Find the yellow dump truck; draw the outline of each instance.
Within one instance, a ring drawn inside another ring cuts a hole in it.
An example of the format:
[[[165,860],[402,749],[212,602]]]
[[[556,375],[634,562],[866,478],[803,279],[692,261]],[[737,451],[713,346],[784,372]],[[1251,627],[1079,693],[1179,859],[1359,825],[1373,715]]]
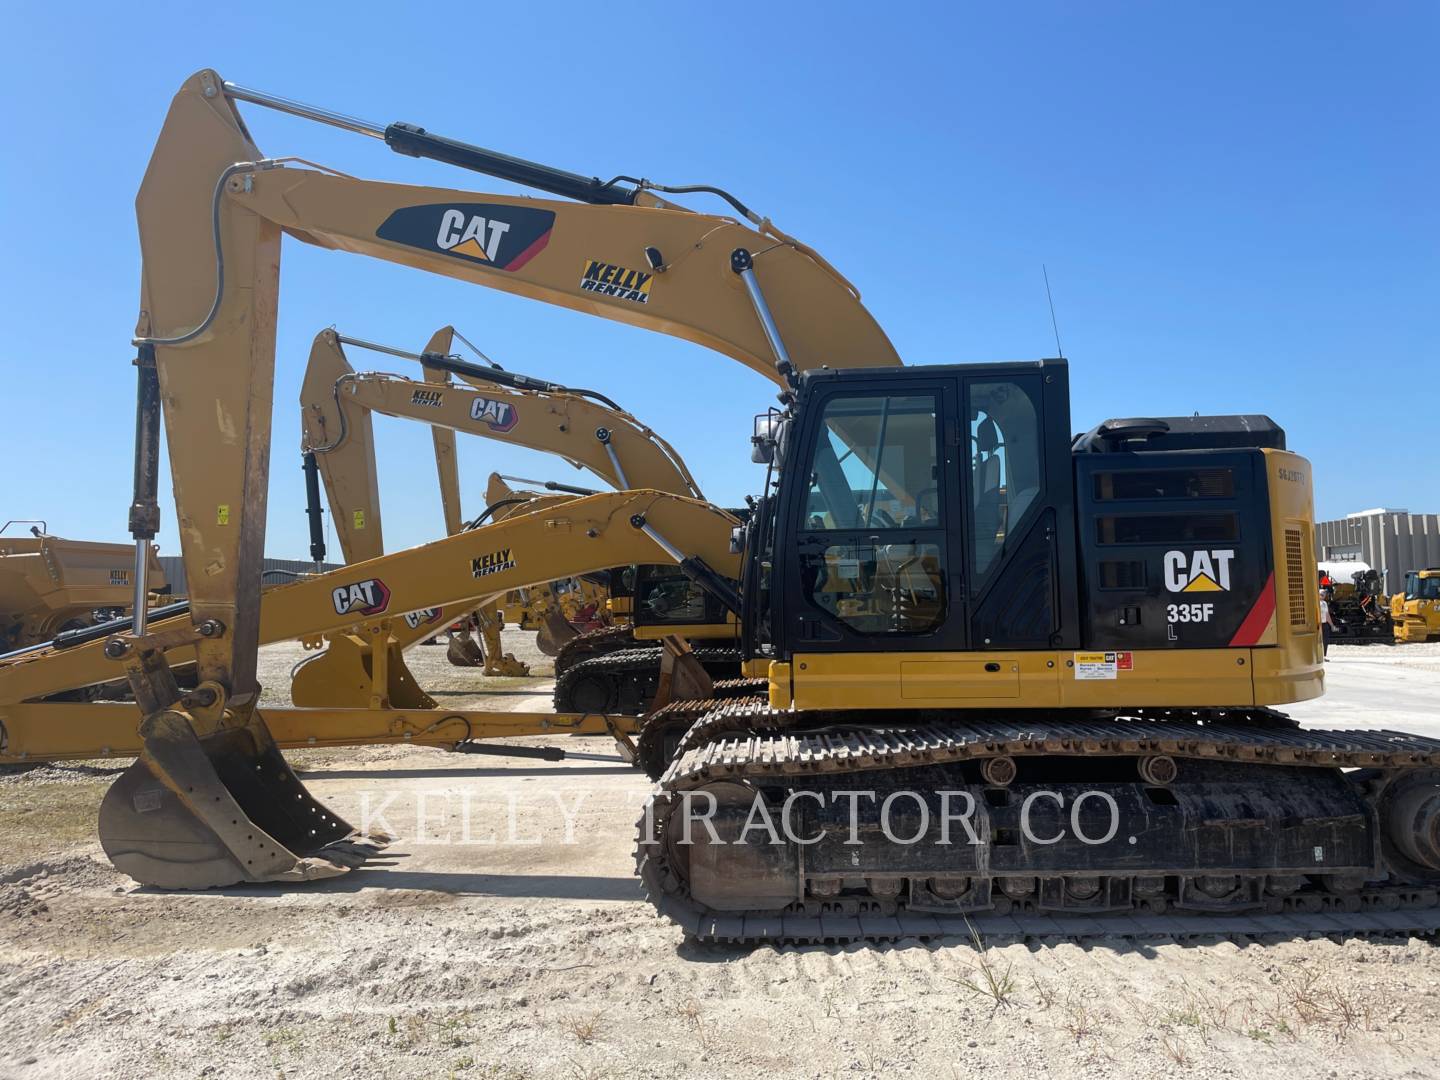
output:
[[[43,521],[9,521],[0,527],[0,654],[50,639],[60,632],[92,625],[98,612],[115,613],[130,606],[134,590],[134,545],[71,540],[49,534]],[[165,577],[152,546],[148,566],[149,590],[158,591],[165,587]],[[16,525],[30,525],[30,536],[3,534]]]

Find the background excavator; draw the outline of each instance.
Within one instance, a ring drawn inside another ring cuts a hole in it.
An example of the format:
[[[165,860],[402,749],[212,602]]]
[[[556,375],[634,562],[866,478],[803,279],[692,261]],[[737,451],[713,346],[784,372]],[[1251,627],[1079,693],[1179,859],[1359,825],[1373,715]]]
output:
[[[511,590],[495,602],[501,622],[535,634],[535,643],[541,653],[558,659],[569,644],[582,635],[611,627],[615,623],[617,614],[628,617],[630,606],[610,594],[611,574],[605,573],[582,577],[567,577],[538,586]],[[481,521],[559,492],[574,495],[593,494],[595,490],[551,481],[540,481],[491,473],[485,487],[485,509],[470,522]],[[453,496],[455,505],[459,506],[459,494],[457,489]],[[527,485],[519,489],[514,484]]]
[[[586,714],[436,708],[405,670],[395,637],[441,627],[449,612],[465,611],[490,597],[476,591],[478,579],[497,592],[541,582],[557,561],[583,575],[653,548],[650,558],[668,557],[666,543],[699,553],[731,578],[739,574],[738,558],[728,549],[736,520],[717,507],[656,492],[608,492],[582,498],[535,499],[519,512],[437,542],[267,588],[259,612],[258,643],[325,638],[328,648],[297,670],[290,692],[297,708],[265,708],[269,733],[279,747],[412,743],[468,752],[564,756],[556,750],[489,745],[485,740],[535,734],[610,734],[629,752],[635,718]],[[50,643],[16,652],[0,660],[0,762],[135,755],[146,746],[143,727],[137,734],[134,703],[77,701],[69,693],[114,679],[115,632],[130,623],[128,619],[87,628]],[[183,638],[190,605],[182,602],[146,612],[167,669],[188,668],[195,660],[195,646]],[[323,662],[334,666],[323,680],[308,673]],[[193,699],[206,690],[201,681],[181,696]],[[660,542],[632,522],[642,517]],[[543,549],[547,556],[531,560],[525,552]]]
[[[340,388],[350,369],[343,353],[343,339],[331,329],[316,335],[301,392],[302,452],[307,480],[317,471],[324,484],[340,548],[347,564],[375,558],[384,553],[383,529],[370,409],[364,406],[342,412]],[[501,620],[493,600],[447,625],[447,652],[452,664],[483,667],[486,676],[524,676],[529,667],[503,651],[500,638]],[[437,426],[431,429],[447,536],[459,531],[462,525],[458,495],[458,469],[453,432]],[[320,526],[320,510],[313,484],[307,484],[310,493],[311,555],[318,565],[325,557],[324,533]],[[454,329],[447,327],[435,332],[426,348],[429,352],[448,353]],[[478,644],[471,635],[472,621],[482,636]],[[440,394],[437,390],[422,388],[424,394]]]
[[[472,364],[448,353],[454,329],[437,330],[422,354],[322,331],[313,343],[301,397],[306,453],[314,455],[347,560],[381,554],[381,516],[371,415],[377,413],[423,422],[432,426],[448,533],[463,528],[454,440],[457,432],[554,454],[574,466],[587,468],[618,490],[643,488],[703,499],[699,486],[674,448],[649,427],[598,391],[567,387],[532,376]],[[689,640],[705,642],[696,654],[714,679],[738,676],[737,626],[673,567],[615,567],[608,574],[615,588],[620,626],[580,637],[571,632],[556,601],[547,604],[549,640],[557,641],[555,706],[557,711],[637,714],[654,697],[662,655],[655,641],[680,627]],[[346,345],[421,362],[426,372],[425,382],[381,372],[356,372],[348,361]],[[503,508],[519,496],[511,489],[495,489],[493,479],[486,506]],[[485,651],[498,652],[498,620],[491,608],[482,608],[481,623],[495,629]],[[587,489],[551,482],[550,489],[585,495]],[[643,612],[638,629],[632,618],[637,591]],[[312,556],[315,552],[315,511],[312,507]],[[443,380],[457,375],[465,385],[454,386]]]
[[[756,228],[671,207],[645,181],[589,179],[505,157],[397,123],[382,128],[231,85],[202,70],[176,96],[138,199],[144,270],[135,534],[154,534],[147,456],[158,427],[158,374],[171,448],[205,445],[218,410],[246,436],[205,455],[171,452],[187,565],[204,566],[187,619],[151,627],[142,601],[132,626],[102,643],[135,688],[145,749],[101,805],[100,838],[114,864],[143,882],[192,886],[324,876],[361,863],[386,839],[361,837],[310,797],[285,765],[255,704],[255,658],[280,232],[650,327],[711,346],[777,378],[783,404],[758,424],[755,453],[774,467],[733,551],[685,550],[672,539],[685,517],[722,514],[702,503],[646,491],[594,495],[514,520],[607,544],[624,527],[641,532],[740,620],[746,661],[765,672],[767,693],[683,702],[693,713],[638,828],[637,871],[656,908],[697,938],[782,941],[876,939],[957,931],[995,919],[1068,933],[1076,924],[1109,934],[1305,931],[1390,933],[1440,928],[1440,741],[1397,732],[1306,731],[1269,707],[1322,693],[1309,467],[1267,417],[1111,419],[1073,438],[1064,360],[904,368],[853,292],[818,256],[721,192]],[[383,138],[394,149],[488,172],[578,201],[566,203],[367,182],[259,157],[235,107],[250,101]],[[502,580],[519,546],[480,551],[481,529],[267,594],[294,624],[322,632],[344,605],[363,611],[443,598],[436,567]],[[175,643],[195,648],[201,683],[182,696],[163,657]],[[787,825],[764,843],[742,842],[755,820]],[[645,721],[640,742],[668,725],[661,709]],[[216,240],[212,251],[192,242],[207,222]],[[688,843],[695,802],[708,826]]]

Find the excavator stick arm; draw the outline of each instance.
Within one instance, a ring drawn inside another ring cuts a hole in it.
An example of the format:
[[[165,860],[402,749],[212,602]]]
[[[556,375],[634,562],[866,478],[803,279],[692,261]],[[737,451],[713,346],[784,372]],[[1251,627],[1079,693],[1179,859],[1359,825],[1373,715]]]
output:
[[[338,401],[340,390],[356,376],[333,329],[322,330],[313,341],[301,391],[302,452],[313,453],[324,486],[343,560],[347,563],[363,561],[385,554],[372,415],[368,410],[343,407]]]
[[[463,504],[461,494],[455,430],[439,425],[432,425],[431,432],[446,535],[452,535],[461,530],[463,523]],[[426,352],[449,353],[454,339],[454,327],[446,326],[436,331],[426,345]],[[438,392],[443,394],[450,381],[448,373],[428,366],[424,372],[426,382],[434,385]],[[302,408],[306,405],[302,397]]]

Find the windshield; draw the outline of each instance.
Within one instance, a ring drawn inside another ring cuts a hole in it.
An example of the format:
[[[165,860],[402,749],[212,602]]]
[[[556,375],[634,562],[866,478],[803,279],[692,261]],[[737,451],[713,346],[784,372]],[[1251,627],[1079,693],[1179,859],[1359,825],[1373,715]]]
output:
[[[1421,577],[1417,574],[1407,575],[1406,599],[1440,600],[1440,576]]]
[[[844,530],[890,528],[936,522],[938,515],[936,436],[936,398],[929,395],[833,397],[825,406],[824,430],[816,451],[806,507],[806,526],[813,530]]]

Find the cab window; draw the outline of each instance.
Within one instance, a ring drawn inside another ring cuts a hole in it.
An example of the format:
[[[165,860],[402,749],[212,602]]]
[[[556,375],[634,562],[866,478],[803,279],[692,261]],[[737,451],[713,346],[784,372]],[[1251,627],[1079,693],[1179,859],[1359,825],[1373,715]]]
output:
[[[1042,483],[1041,435],[1037,410],[1029,391],[1018,382],[1008,381],[974,382],[969,387],[970,416],[969,435],[972,476],[972,530],[970,540],[974,577],[977,583],[993,565],[1004,548],[1006,538],[1040,494]]]
[[[944,620],[944,540],[940,518],[937,398],[934,394],[886,395],[833,396],[826,403],[811,469],[800,532],[807,537],[800,556],[802,589],[808,601],[840,622],[863,634],[922,633],[938,627]]]
[[[833,397],[825,405],[822,434],[816,449],[807,502],[805,528],[812,530],[880,529],[938,523],[938,503],[936,439],[936,402],[932,395]]]

